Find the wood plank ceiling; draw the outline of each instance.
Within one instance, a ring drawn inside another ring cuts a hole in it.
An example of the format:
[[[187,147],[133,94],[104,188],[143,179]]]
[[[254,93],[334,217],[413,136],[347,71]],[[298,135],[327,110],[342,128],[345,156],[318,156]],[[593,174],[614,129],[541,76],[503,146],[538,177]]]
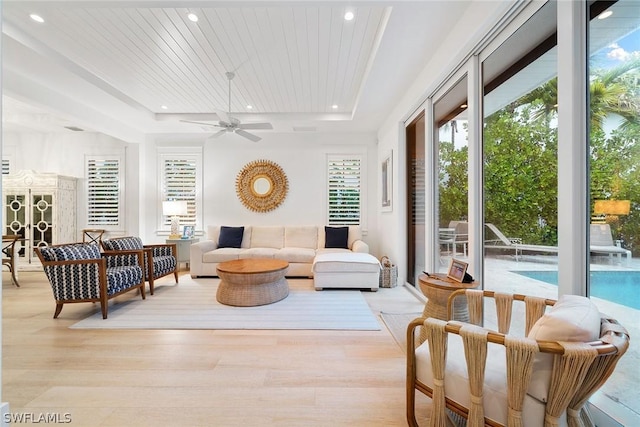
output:
[[[353,113],[369,65],[376,53],[377,41],[384,30],[388,9],[374,3],[357,4],[354,20],[344,20],[348,7],[335,3],[304,5],[293,3],[289,6],[243,7],[207,7],[186,8],[166,7],[121,7],[119,2],[38,2],[38,13],[46,22],[39,23],[28,18],[35,8],[16,2],[7,2],[3,10],[4,31],[18,35],[41,52],[61,63],[71,63],[102,88],[133,106],[157,113],[196,114],[221,110],[242,113]],[[228,70],[237,73],[231,84],[231,103],[229,107],[229,83],[225,75]],[[197,23],[188,19],[189,12],[198,16]]]

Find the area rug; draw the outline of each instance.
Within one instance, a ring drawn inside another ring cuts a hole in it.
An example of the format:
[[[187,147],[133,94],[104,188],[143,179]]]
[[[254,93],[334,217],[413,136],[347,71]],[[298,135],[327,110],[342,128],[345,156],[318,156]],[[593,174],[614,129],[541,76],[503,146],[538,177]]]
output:
[[[223,305],[216,301],[216,294],[218,279],[191,279],[187,277],[180,277],[180,284],[156,286],[155,295],[148,295],[146,300],[137,298],[114,304],[109,307],[108,319],[103,319],[99,312],[72,325],[71,328],[86,329],[212,329],[337,330],[381,330],[380,324],[359,291],[349,290],[317,291],[311,286],[293,286],[285,299],[272,304],[254,307],[236,307]]]
[[[405,354],[407,342],[406,336],[408,324],[415,318],[422,316],[422,312],[408,313],[393,313],[381,312],[380,315],[383,321],[394,338]]]

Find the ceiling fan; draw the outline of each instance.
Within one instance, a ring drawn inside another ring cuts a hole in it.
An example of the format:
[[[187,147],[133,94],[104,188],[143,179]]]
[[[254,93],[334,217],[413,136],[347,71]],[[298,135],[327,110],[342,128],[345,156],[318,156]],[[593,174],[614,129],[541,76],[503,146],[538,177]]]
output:
[[[272,124],[267,122],[261,123],[243,123],[238,119],[229,115],[228,113],[217,109],[215,112],[219,119],[217,124],[203,122],[184,120],[180,120],[183,122],[221,128],[222,129],[209,137],[210,138],[216,138],[227,132],[233,132],[250,140],[256,142],[263,138],[248,132],[244,129],[273,129]],[[229,114],[231,110],[231,82],[235,76],[235,72],[226,72],[225,74],[229,83]]]

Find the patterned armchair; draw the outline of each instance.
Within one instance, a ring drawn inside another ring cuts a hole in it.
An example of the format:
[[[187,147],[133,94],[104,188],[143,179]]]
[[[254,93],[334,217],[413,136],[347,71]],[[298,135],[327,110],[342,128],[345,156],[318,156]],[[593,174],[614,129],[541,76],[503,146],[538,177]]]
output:
[[[92,302],[100,302],[103,319],[107,319],[108,300],[114,297],[135,289],[140,289],[142,299],[145,299],[144,279],[142,267],[143,261],[143,251],[132,251],[113,253],[109,252],[101,253],[98,244],[82,243],[63,244],[46,247],[34,248],[43,265],[45,273],[51,285],[56,303],[56,309],[53,317],[57,318],[65,303]]]
[[[104,240],[101,243],[103,248],[108,251],[144,250],[145,280],[149,282],[150,292],[152,296],[154,293],[154,280],[173,273],[175,278],[176,283],[178,283],[177,254],[177,249],[176,244],[163,244],[143,245],[142,240],[138,237],[129,236]]]

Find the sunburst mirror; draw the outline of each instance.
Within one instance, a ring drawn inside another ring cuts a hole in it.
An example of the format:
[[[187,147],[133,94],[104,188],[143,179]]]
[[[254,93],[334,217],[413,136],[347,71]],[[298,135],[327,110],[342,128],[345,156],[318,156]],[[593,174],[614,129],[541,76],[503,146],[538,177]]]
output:
[[[236,191],[239,198],[243,205],[250,210],[257,212],[267,212],[276,209],[285,199],[288,189],[288,180],[282,168],[277,164],[268,160],[256,160],[245,165],[236,178]]]

